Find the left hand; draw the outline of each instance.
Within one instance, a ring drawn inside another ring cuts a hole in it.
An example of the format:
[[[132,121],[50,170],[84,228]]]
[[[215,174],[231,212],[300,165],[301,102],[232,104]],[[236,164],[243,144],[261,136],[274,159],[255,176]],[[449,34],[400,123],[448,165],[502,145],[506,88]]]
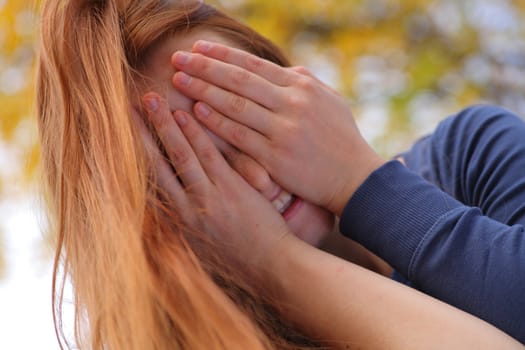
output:
[[[173,55],[172,63],[179,72],[174,75],[173,83],[178,90],[189,97],[200,102],[195,105],[195,114],[207,128],[260,163],[278,183],[289,191],[314,203],[325,207],[337,214],[341,213],[347,201],[367,177],[384,162],[363,139],[344,99],[332,89],[323,84],[303,68],[283,68],[243,51],[216,44],[199,41],[193,46],[196,53],[178,52]]]
[[[229,166],[209,137],[199,124],[186,112],[178,111],[172,114],[166,102],[153,92],[144,97],[145,106],[149,106],[148,115],[166,151],[168,160],[162,155],[150,133],[139,116],[135,113],[135,122],[144,142],[151,165],[155,171],[156,182],[170,199],[170,206],[179,216],[181,221],[192,229],[211,235],[234,261],[259,270],[264,269],[274,253],[276,247],[281,245],[284,238],[292,237],[284,220],[270,202],[254,189],[238,174]]]

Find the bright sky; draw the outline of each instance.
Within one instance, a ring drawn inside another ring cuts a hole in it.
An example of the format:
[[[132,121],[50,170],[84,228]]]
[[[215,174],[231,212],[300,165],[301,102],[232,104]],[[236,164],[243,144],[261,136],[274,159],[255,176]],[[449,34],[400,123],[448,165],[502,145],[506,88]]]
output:
[[[51,310],[51,248],[46,248],[42,242],[42,229],[45,225],[37,200],[36,189],[30,188],[19,177],[23,167],[24,142],[16,142],[17,147],[5,143],[0,140],[0,174],[4,180],[0,206],[0,247],[5,256],[5,275],[0,278],[0,349],[18,350],[47,349],[59,349],[55,336]],[[23,123],[17,131],[15,139],[24,139],[26,144],[36,137],[35,126],[30,123]]]
[[[51,260],[42,257],[45,253],[42,246],[40,228],[41,224],[38,219],[36,201],[25,197],[5,202],[0,204],[0,221],[3,233],[3,244],[7,262],[6,276],[0,280],[0,349],[58,349],[58,344],[55,337],[51,312],[51,294],[50,290],[51,276]]]

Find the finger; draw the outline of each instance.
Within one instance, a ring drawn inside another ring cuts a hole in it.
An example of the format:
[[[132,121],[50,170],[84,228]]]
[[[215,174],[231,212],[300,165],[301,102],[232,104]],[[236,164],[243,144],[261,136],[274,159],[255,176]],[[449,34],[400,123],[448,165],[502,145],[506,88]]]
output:
[[[230,167],[240,175],[254,188],[263,194],[266,198],[273,198],[275,194],[279,190],[279,186],[273,182],[265,169],[255,160],[248,155],[240,151],[216,135],[207,128],[205,128],[205,131],[226,160]]]
[[[150,132],[144,123],[137,111],[133,109],[132,112],[132,116],[136,126],[143,141],[146,153],[153,167],[155,177],[159,186],[174,202],[177,207],[182,208],[186,208],[186,197],[182,187],[165,158],[161,153]]]
[[[192,77],[183,72],[177,72],[173,78],[173,84],[179,91],[188,97],[195,100],[204,102],[223,114],[236,121],[246,126],[259,132],[264,135],[268,135],[272,132],[274,119],[273,114],[265,108],[245,98],[204,81],[198,78]]]
[[[322,81],[318,78],[306,68],[302,66],[296,66],[288,68],[304,76],[306,76],[313,79],[318,83],[331,91],[337,93],[337,91]]]
[[[320,80],[312,73],[305,67],[301,66],[295,66],[288,68],[291,70],[302,75],[309,77],[315,80],[319,83],[326,86],[326,84],[325,84]]]
[[[197,158],[193,150],[178,126],[175,122],[166,101],[160,98],[158,95],[152,93],[144,96],[144,103],[148,111],[148,115],[165,149],[172,166],[176,169],[177,176],[179,177],[186,189],[193,189],[194,185],[199,184],[205,184],[208,179]]]
[[[193,45],[193,52],[202,54],[207,56],[245,69],[265,79],[274,84],[281,86],[288,86],[295,81],[295,73],[284,68],[274,63],[242,50],[230,47],[217,43],[212,43],[207,41],[199,40]]]
[[[224,180],[226,176],[232,176],[234,173],[229,166],[217,147],[206,132],[191,115],[183,111],[176,111],[174,114],[175,119],[192,148],[202,167],[212,182],[216,183]]]
[[[205,132],[209,135],[211,139],[232,169],[242,176],[247,183],[262,194],[266,198],[275,198],[281,190],[280,186],[275,183],[271,178],[265,168],[254,159],[245,153],[242,152],[222,139],[206,128]]]
[[[172,57],[172,63],[176,69],[181,70],[192,76],[202,79],[212,84],[233,92],[257,103],[269,109],[274,109],[278,104],[281,98],[282,94],[280,87],[257,75],[243,68],[214,59],[205,56],[200,54],[195,54],[183,51],[178,51]]]
[[[229,145],[229,147],[226,151],[222,151],[227,161],[236,172],[243,177],[246,182],[252,187],[261,193],[266,199],[273,199],[277,197],[281,191],[281,187],[274,182],[266,170],[257,161],[240,151]]]
[[[231,145],[235,146],[242,152],[257,160],[264,158],[264,153],[268,151],[268,140],[264,136],[242,124],[225,117],[224,115],[202,102],[198,102],[194,108],[195,115],[198,120],[213,133]]]

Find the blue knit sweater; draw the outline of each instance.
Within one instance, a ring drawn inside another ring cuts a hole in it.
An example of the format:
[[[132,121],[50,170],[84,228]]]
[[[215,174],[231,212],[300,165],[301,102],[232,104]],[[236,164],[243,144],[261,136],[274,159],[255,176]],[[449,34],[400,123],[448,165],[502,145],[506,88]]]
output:
[[[397,278],[426,293],[486,320],[523,343],[525,337],[525,122],[507,110],[492,106],[476,106],[467,109],[441,123],[433,134],[422,139],[403,155],[407,167],[396,161],[391,161],[374,172],[350,199],[342,215],[340,225],[341,232],[360,243],[395,267]]]

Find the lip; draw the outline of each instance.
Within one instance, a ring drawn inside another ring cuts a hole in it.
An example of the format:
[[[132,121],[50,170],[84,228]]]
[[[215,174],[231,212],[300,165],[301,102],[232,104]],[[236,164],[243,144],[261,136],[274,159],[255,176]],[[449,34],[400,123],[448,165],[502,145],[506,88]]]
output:
[[[291,204],[282,215],[286,221],[290,220],[300,209],[303,206],[304,202],[303,200],[299,198],[294,196],[293,202]]]

